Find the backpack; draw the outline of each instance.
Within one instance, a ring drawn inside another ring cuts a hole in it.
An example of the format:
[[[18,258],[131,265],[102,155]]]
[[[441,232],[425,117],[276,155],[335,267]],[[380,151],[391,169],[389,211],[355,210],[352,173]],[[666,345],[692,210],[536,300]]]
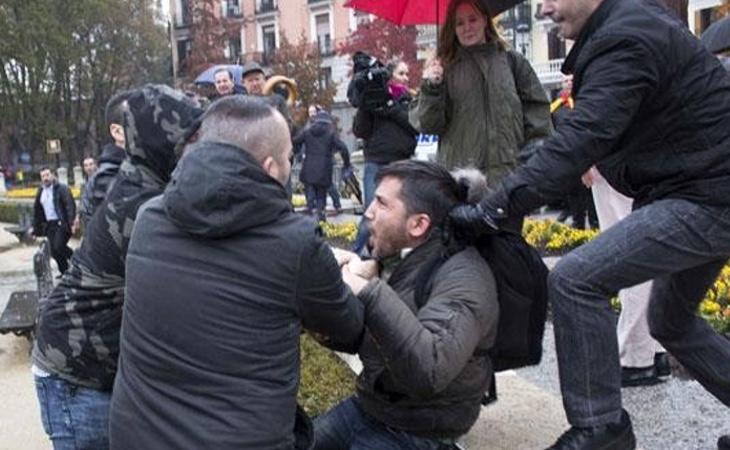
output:
[[[485,354],[479,351],[474,356],[490,356],[495,372],[540,364],[542,353],[542,343],[547,313],[547,280],[548,270],[538,252],[517,233],[502,230],[497,233],[482,235],[473,244],[490,266],[496,281],[500,315],[495,345]],[[465,247],[450,246],[448,251],[425,265],[416,278],[415,302],[419,309],[427,302],[432,286],[432,277],[449,257]],[[497,399],[495,381],[493,377],[490,391],[483,401],[485,405]]]

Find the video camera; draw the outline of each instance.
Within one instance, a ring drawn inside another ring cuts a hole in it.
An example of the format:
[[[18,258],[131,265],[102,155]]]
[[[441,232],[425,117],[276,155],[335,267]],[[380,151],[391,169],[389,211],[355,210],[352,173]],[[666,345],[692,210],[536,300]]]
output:
[[[347,94],[348,100],[353,107],[362,109],[366,111],[373,111],[384,108],[392,101],[388,89],[388,82],[391,75],[381,62],[363,52],[358,51],[352,56],[354,73],[349,85]]]

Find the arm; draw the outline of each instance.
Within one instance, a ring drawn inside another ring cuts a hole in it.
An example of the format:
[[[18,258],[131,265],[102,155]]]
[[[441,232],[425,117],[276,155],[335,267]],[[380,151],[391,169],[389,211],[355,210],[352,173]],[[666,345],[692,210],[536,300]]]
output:
[[[420,132],[426,134],[434,134],[441,135],[447,126],[446,110],[447,98],[445,85],[445,81],[435,84],[425,79],[421,86],[421,90],[410,106],[409,120],[413,127]]]
[[[593,60],[588,62],[573,110],[553,135],[545,139],[543,148],[506,178],[499,189],[483,201],[483,209],[498,207],[506,209],[511,216],[528,212],[548,200],[559,197],[593,165],[615,151],[640,109],[642,102],[652,94],[659,81],[660,76],[654,55],[642,45],[629,39],[605,39],[592,45]]]
[[[524,134],[525,143],[538,139],[546,138],[552,131],[550,111],[550,103],[541,85],[537,76],[527,60],[520,54],[516,52],[510,52],[510,57],[514,58],[514,75],[517,92],[521,101],[523,114]]]
[[[354,135],[359,138],[366,140],[370,138],[372,134],[373,128],[373,119],[372,114],[361,109],[357,109],[353,122],[352,130]]]
[[[69,187],[61,184],[61,191],[59,192],[60,200],[63,204],[63,209],[66,215],[63,219],[65,224],[70,231],[76,216],[76,205]]]
[[[415,396],[429,396],[446,388],[464,368],[484,336],[496,336],[498,308],[495,280],[486,263],[475,251],[471,249],[460,253],[448,260],[435,276],[432,291],[427,303],[415,315],[411,310],[385,282],[377,279],[368,283],[359,296],[366,306],[366,323],[368,331],[377,345],[391,376],[409,393]]]
[[[298,278],[297,299],[299,312],[304,328],[324,336],[324,345],[337,350],[355,352],[360,342],[363,330],[363,305],[342,281],[340,269],[332,252],[322,239],[303,236],[308,242],[301,254],[299,262],[300,274]]]
[[[408,105],[401,103],[397,103],[387,108],[386,117],[396,123],[402,128],[409,133],[415,136],[419,134],[417,130],[412,126],[409,120],[409,114]]]
[[[340,136],[335,135],[333,140],[333,144],[335,151],[339,152],[342,158],[344,167],[350,167],[350,160],[349,153],[348,149],[346,145],[339,137]]]

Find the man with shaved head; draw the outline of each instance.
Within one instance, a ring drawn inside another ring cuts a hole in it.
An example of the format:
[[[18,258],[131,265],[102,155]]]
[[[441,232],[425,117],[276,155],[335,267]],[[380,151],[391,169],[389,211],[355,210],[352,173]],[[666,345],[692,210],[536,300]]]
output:
[[[148,202],[141,211],[131,239],[127,261],[127,280],[118,375],[115,382],[110,423],[112,449],[168,448],[264,449],[309,448],[312,434],[309,420],[296,403],[299,375],[299,337],[303,327],[314,332],[333,349],[356,351],[363,329],[363,306],[342,280],[336,260],[312,220],[293,213],[284,187],[289,177],[292,145],[284,116],[263,101],[245,96],[228,96],[213,103],[204,115],[194,144],[188,146],[164,194]]]

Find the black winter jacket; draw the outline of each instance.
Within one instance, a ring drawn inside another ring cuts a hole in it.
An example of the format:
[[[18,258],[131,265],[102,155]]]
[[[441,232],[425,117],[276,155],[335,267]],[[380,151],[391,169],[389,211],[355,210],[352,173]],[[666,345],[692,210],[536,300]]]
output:
[[[304,150],[302,169],[299,178],[303,183],[327,188],[332,184],[333,156],[335,152],[339,152],[342,157],[345,168],[350,165],[348,149],[344,143],[339,137],[328,114],[320,112],[315,117],[311,125],[301,131],[293,140],[294,146]]]
[[[411,100],[409,94],[405,94],[393,104],[375,112],[369,112],[358,108],[353,123],[353,133],[356,137],[361,138],[365,141],[364,150],[364,157],[366,162],[375,162],[381,164],[386,164],[396,161],[410,158],[414,154],[417,143],[418,132],[410,123],[408,117],[408,105]]]
[[[358,399],[367,413],[389,427],[422,436],[441,438],[454,438],[466,433],[478,418],[483,394],[488,391],[493,374],[491,359],[474,356],[475,351],[487,352],[495,343],[499,313],[495,280],[486,262],[472,246],[450,257],[434,274],[429,297],[423,307],[417,309],[414,294],[421,271],[444,252],[440,237],[432,239],[416,248],[399,263],[387,281],[377,280],[370,282],[359,295],[366,307],[367,331],[359,352],[364,368],[357,382]]]
[[[111,409],[111,440],[113,449],[206,449],[290,449],[294,443],[296,402],[299,379],[299,340],[302,327],[328,337],[333,347],[354,352],[363,329],[363,306],[342,281],[338,264],[326,243],[317,235],[315,222],[293,213],[285,189],[263,171],[254,158],[236,147],[203,141],[186,152],[163,196],[150,201],[140,212],[131,241],[127,261],[127,287],[119,366]]]
[[[595,164],[610,184],[621,193],[635,199],[634,209],[661,198],[679,198],[710,205],[730,205],[730,79],[717,59],[705,50],[699,41],[656,0],[604,0],[586,23],[565,62],[562,72],[574,74],[575,108],[553,135],[545,140],[543,148],[505,180],[502,189],[486,200],[490,207],[507,206],[510,216],[528,211],[548,199],[557,198],[583,173]]]
[[[71,227],[74,221],[76,210],[76,206],[70,190],[66,185],[60,183],[56,180],[53,184],[53,202],[55,210],[63,227],[70,236],[71,232]],[[39,187],[36,194],[34,208],[33,232],[35,236],[46,236],[46,219],[45,212],[41,203],[40,199],[43,188]]]
[[[114,144],[106,144],[100,157],[98,169],[89,179],[84,187],[79,209],[79,218],[86,224],[104,200],[114,180],[125,157],[125,150]]]

